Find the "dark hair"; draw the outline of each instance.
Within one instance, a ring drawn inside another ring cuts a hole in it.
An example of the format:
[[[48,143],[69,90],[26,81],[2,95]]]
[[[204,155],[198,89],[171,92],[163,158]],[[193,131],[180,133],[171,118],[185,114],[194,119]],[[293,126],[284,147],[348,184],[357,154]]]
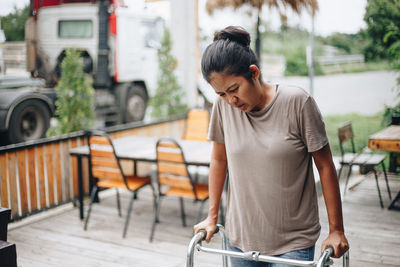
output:
[[[210,76],[213,72],[239,76],[244,76],[248,81],[252,82],[252,74],[249,68],[249,66],[253,64],[260,68],[258,60],[256,56],[249,46],[251,41],[249,33],[241,27],[235,26],[229,26],[214,35],[213,43],[208,46],[203,54],[201,63],[202,73],[205,80],[210,81]],[[260,79],[261,81],[261,74]]]

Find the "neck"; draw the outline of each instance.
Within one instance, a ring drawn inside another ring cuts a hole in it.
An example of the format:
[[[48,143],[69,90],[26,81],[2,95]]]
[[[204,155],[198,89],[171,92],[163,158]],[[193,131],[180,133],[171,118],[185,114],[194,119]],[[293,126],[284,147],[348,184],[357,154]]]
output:
[[[274,98],[276,93],[276,86],[273,84],[271,84],[262,82],[260,83],[261,91],[261,100],[259,105],[257,106],[255,111],[261,110],[267,106]]]

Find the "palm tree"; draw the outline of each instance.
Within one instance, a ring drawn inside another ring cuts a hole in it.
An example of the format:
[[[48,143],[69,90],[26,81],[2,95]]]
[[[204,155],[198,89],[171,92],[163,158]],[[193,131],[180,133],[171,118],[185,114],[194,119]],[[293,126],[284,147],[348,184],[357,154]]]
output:
[[[281,20],[284,24],[286,22],[287,18],[285,14],[286,9],[288,8],[292,9],[295,13],[300,14],[303,8],[310,10],[313,16],[318,9],[318,5],[317,0],[207,0],[206,4],[206,8],[207,12],[211,15],[215,9],[220,9],[225,7],[232,6],[236,9],[244,5],[250,5],[258,10],[257,19],[255,48],[258,59],[261,60],[260,56],[261,52],[261,42],[259,29],[260,23],[260,15],[262,8],[264,4],[269,8],[278,10]]]

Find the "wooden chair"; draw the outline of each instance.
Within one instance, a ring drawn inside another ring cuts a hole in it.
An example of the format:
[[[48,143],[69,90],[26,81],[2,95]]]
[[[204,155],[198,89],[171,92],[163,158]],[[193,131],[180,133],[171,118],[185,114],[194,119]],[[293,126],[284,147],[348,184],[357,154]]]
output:
[[[125,175],[115,151],[112,141],[108,134],[101,131],[90,131],[87,136],[88,140],[90,155],[89,154],[90,160],[89,160],[91,176],[93,186],[91,190],[90,199],[90,203],[88,208],[88,212],[84,226],[84,230],[87,230],[88,223],[90,216],[93,203],[100,188],[116,188],[118,215],[121,216],[121,210],[119,193],[118,189],[127,189],[133,193],[130,201],[123,232],[123,237],[126,237],[128,227],[134,199],[138,191],[145,186],[148,185],[152,186],[150,177],[129,176]]]
[[[183,139],[185,140],[204,141],[208,141],[209,114],[208,110],[197,108],[193,108],[188,111]],[[204,176],[204,173],[208,177],[209,168],[202,166],[189,166],[189,172],[193,174],[196,181],[198,181],[200,176]]]
[[[187,140],[202,141],[208,141],[208,133],[210,117],[209,112],[205,109],[197,108],[193,108],[188,111],[187,116],[186,125],[183,139]],[[194,176],[195,182],[203,179],[206,177],[208,178],[209,171],[209,167],[201,166],[189,166],[189,172]],[[223,207],[223,201],[221,198],[220,214],[221,224],[224,225],[225,221]]]
[[[198,213],[196,218],[196,222],[200,222],[203,207],[205,202],[209,197],[208,186],[207,184],[196,183],[188,171],[187,164],[181,147],[174,139],[168,138],[160,138],[156,145],[157,169],[157,178],[158,192],[159,192],[155,207],[154,216],[150,238],[150,242],[152,242],[156,225],[157,224],[159,215],[161,198],[165,196],[174,196],[178,197],[180,202],[181,216],[183,226],[186,226],[186,222],[183,199],[186,198],[192,199],[200,203]]]
[[[382,167],[386,183],[386,185],[389,197],[391,200],[391,195],[384,163],[385,155],[379,154],[367,153],[364,151],[356,153],[355,149],[354,140],[354,136],[351,122],[346,122],[339,127],[338,130],[339,144],[341,155],[340,165],[341,165],[338,176],[339,180],[344,166],[349,166],[349,171],[345,183],[344,194],[346,191],[347,187],[350,175],[351,175],[353,165],[354,166],[358,166],[374,173],[377,188],[381,207],[383,208],[383,203],[378,181],[376,166],[381,165]],[[350,141],[351,147],[351,153],[346,153],[344,149],[344,143],[349,143]]]
[[[188,111],[183,139],[190,140],[204,141],[208,141],[207,134],[208,136],[209,118],[209,114],[208,110],[195,108]]]

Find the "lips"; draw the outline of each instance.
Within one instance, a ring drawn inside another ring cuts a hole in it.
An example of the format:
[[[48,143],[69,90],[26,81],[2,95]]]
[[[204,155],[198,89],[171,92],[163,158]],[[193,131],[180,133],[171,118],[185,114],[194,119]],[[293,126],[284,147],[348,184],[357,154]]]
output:
[[[245,104],[240,104],[242,105],[237,105],[237,109],[238,108],[243,111],[245,108]]]

